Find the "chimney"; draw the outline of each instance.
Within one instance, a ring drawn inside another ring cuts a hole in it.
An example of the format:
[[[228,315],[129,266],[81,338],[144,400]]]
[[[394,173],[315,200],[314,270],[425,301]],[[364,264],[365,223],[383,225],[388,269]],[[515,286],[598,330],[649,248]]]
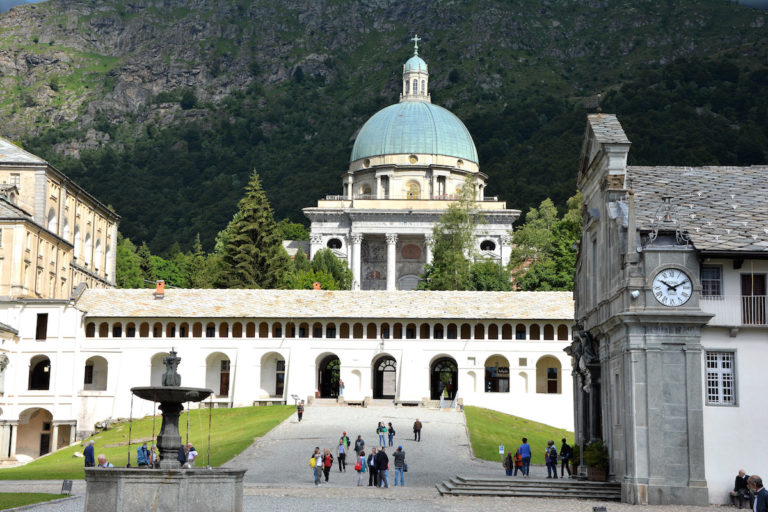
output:
[[[313,285],[313,289],[316,290],[321,290],[322,286],[319,282],[314,282]]]
[[[160,299],[164,298],[165,283],[164,280],[159,280],[157,281],[156,282],[156,289],[154,295],[155,299]]]

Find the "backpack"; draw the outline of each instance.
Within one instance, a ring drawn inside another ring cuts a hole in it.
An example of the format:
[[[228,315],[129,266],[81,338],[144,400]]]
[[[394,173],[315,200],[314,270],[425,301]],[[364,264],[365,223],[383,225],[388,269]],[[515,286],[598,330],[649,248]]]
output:
[[[316,466],[316,460],[314,455],[313,455],[310,460],[309,464],[311,468],[315,468]]]
[[[395,435],[395,431],[394,428],[390,428],[389,431],[390,434],[394,436]]]
[[[556,461],[557,459],[558,454],[556,449],[553,445],[549,450],[549,456],[551,461]]]

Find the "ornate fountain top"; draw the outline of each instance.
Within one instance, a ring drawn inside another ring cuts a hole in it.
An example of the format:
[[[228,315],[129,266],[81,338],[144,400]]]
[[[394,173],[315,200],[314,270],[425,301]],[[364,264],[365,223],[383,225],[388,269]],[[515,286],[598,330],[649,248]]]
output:
[[[181,383],[181,377],[177,372],[177,368],[181,360],[173,348],[170,352],[169,356],[163,358],[163,362],[166,367],[166,370],[162,377],[162,385],[169,387],[179,387]]]

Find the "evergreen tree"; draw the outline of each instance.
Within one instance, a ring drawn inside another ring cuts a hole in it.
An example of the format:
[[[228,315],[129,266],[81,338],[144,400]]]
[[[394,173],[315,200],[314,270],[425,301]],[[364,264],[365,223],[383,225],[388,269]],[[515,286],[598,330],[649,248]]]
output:
[[[353,276],[351,271],[346,264],[337,258],[331,249],[326,248],[318,251],[315,255],[312,261],[312,270],[317,273],[325,272],[331,275],[336,282],[336,289],[345,290],[351,289]]]
[[[427,290],[472,290],[471,266],[474,255],[474,233],[476,225],[483,220],[479,213],[474,207],[474,187],[468,179],[460,190],[460,197],[458,201],[450,205],[433,229],[433,259],[432,264],[426,266],[419,288]]]
[[[118,231],[118,239],[116,255],[116,284],[118,288],[144,288],[144,279],[142,274],[141,263],[140,259],[136,252],[136,247],[129,239],[124,237]]]
[[[471,265],[470,272],[471,289],[477,291],[511,291],[512,285],[509,271],[502,265],[498,262],[493,260],[486,260],[476,262]]]
[[[294,257],[293,262],[294,268],[296,272],[304,271],[308,271],[312,269],[312,266],[302,248],[299,247]]]
[[[277,231],[272,209],[263,190],[258,174],[254,171],[246,189],[245,195],[238,204],[238,214],[226,229],[226,239],[221,256],[222,270],[218,284],[223,287],[236,288],[277,288],[283,286],[290,263],[290,259],[284,249]]]
[[[338,283],[330,273],[323,271],[315,271],[310,269],[308,270],[300,270],[289,274],[286,279],[286,287],[289,289],[314,289],[314,282],[318,282],[323,290],[339,290]]]
[[[141,245],[137,251],[142,277],[144,281],[142,288],[152,287],[151,282],[156,281],[156,275],[152,259],[152,255],[145,241]]]
[[[189,256],[187,271],[187,280],[190,288],[212,288],[215,281],[216,275],[215,255],[206,255],[202,247],[199,232],[195,238],[192,251]]]

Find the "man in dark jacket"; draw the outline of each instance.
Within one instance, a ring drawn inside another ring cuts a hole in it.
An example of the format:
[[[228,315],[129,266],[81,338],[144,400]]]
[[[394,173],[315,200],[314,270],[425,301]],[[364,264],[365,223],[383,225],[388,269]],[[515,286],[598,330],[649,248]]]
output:
[[[572,454],[572,449],[570,445],[568,445],[565,438],[563,438],[561,448],[559,454],[561,458],[561,477],[564,477],[564,471],[568,472],[570,478],[571,474],[569,465]]]
[[[385,448],[383,446],[377,453],[375,458],[375,462],[377,470],[377,487],[382,487],[382,483],[385,488],[389,488],[388,481],[388,466],[389,458],[385,452]]]
[[[750,488],[754,494],[754,501],[753,512],[768,512],[768,491],[763,487],[762,478],[756,475],[749,476],[748,483]]]
[[[744,470],[740,469],[736,478],[735,479],[734,489],[730,493],[732,505],[741,509],[746,504],[750,504],[750,494],[748,486],[749,475],[746,475]]]
[[[180,464],[180,466],[183,466],[187,461],[187,452],[186,452],[184,444],[182,444],[179,448],[179,450],[177,456],[177,460]]]
[[[369,486],[377,485],[377,468],[375,459],[376,457],[376,448],[372,448],[366,462],[368,467],[369,473]]]
[[[83,453],[84,457],[84,467],[95,467],[94,440],[90,440],[88,445],[85,448]]]

